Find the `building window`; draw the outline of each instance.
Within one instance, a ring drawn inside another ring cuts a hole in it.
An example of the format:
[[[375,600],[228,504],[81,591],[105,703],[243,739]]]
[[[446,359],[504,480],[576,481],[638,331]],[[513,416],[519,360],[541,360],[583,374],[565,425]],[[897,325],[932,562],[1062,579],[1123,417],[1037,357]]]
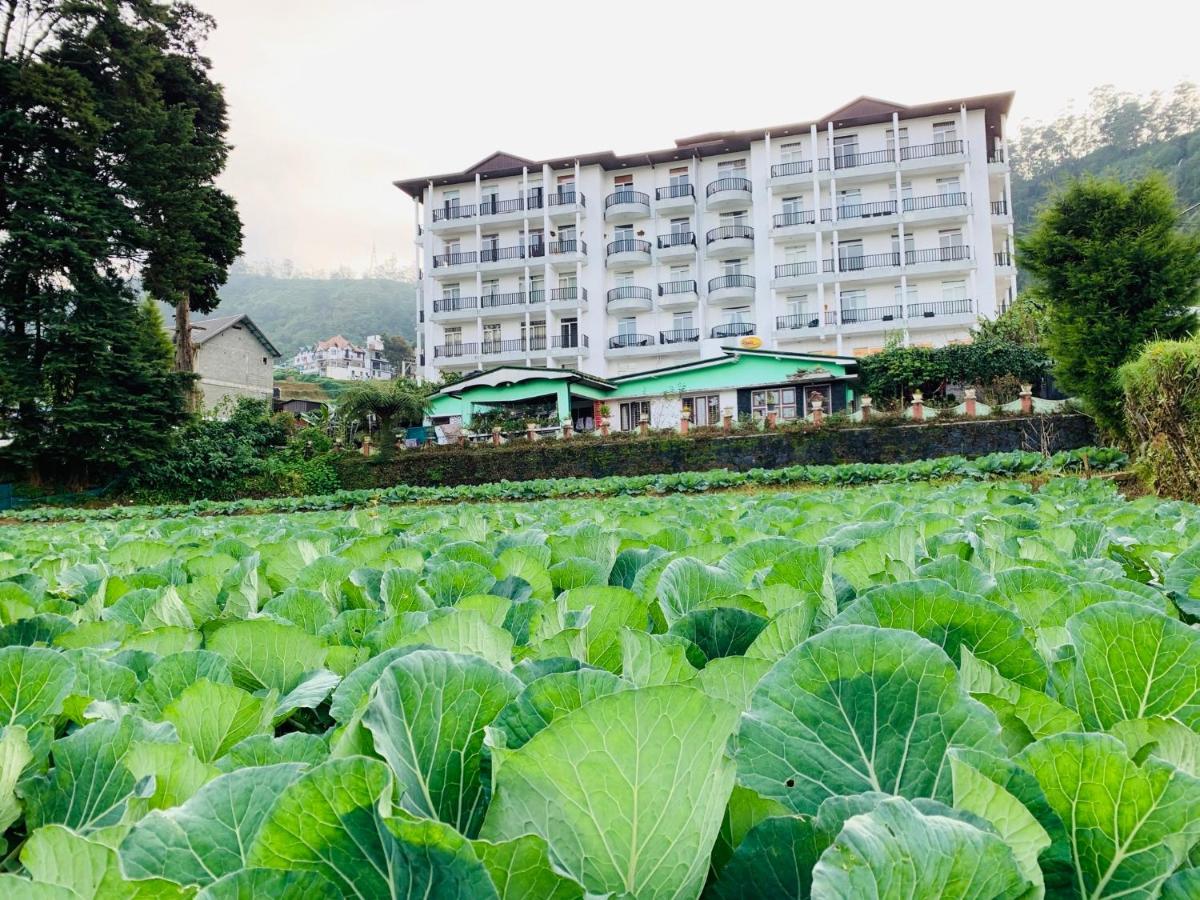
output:
[[[462,328],[457,326],[455,327],[448,327],[444,329],[444,340],[447,347],[461,347],[462,343]]]
[[[939,245],[942,249],[963,246],[962,232],[958,229],[952,229],[950,230],[943,230],[939,231]]]
[[[949,143],[957,140],[956,122],[952,121],[945,121],[943,122],[934,122],[933,127],[934,144]]]
[[[484,324],[482,330],[482,350],[486,353],[500,350],[501,341],[501,326],[498,324]]]
[[[800,294],[798,295],[791,295],[786,298],[787,315],[794,317],[799,321],[808,316],[809,299],[807,294]]]
[[[673,187],[686,186],[689,182],[689,167],[684,166],[680,167],[672,167],[669,171],[669,184]]]
[[[745,178],[747,170],[746,160],[742,158],[740,159],[721,161],[718,162],[718,178]]]
[[[745,259],[730,259],[722,261],[722,275],[725,276],[739,275],[744,273]]]
[[[721,400],[718,394],[682,397],[682,410],[690,414],[690,421],[697,426],[714,426],[721,423]]]
[[[853,167],[857,164],[858,146],[858,136],[854,134],[835,137],[833,143],[833,152],[836,168]]]
[[[805,207],[804,197],[800,196],[784,198],[782,202],[782,210],[785,215],[799,215],[804,211]]]
[[[896,140],[896,132],[890,128],[886,132],[886,146],[888,150],[895,151],[897,145]],[[899,148],[907,148],[909,145],[909,137],[907,127],[899,127]]]
[[[967,299],[967,286],[964,280],[942,281],[941,288],[943,301],[961,301]]]
[[[769,413],[775,412],[780,420],[794,419],[797,417],[796,396],[796,387],[785,387],[755,390],[751,392],[751,413],[754,418],[764,418]]]
[[[643,414],[650,422],[651,405],[648,400],[625,402],[620,404],[620,430],[629,431],[636,429]]]
[[[913,187],[911,181],[903,181],[901,184],[901,196],[904,201],[910,200],[913,196]],[[892,202],[896,202],[897,198],[896,188],[894,182],[889,185],[889,197]]]
[[[670,223],[672,235],[679,236],[686,234],[690,231],[690,218],[685,217],[681,218],[673,218]]]
[[[618,320],[618,335],[622,337],[630,337],[636,333],[637,322],[636,317],[623,317]]]
[[[720,223],[722,227],[746,226],[748,223],[748,214],[746,210],[737,210],[739,211],[723,212],[720,215]]]
[[[614,185],[617,191],[632,189],[634,183],[632,174],[622,174],[614,177]]]
[[[781,144],[781,162],[785,164],[799,162],[804,159],[804,141]]]

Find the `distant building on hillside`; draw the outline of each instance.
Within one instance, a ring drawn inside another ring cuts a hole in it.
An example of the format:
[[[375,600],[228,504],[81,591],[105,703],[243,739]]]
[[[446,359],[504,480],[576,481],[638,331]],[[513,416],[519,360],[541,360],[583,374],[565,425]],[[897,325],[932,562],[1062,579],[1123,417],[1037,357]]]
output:
[[[275,362],[282,355],[245,313],[192,322],[192,338],[194,346],[194,370],[199,377],[197,384],[205,411],[215,409],[228,399],[233,402],[244,396],[271,402],[273,395],[273,374]]]
[[[274,382],[274,410],[279,411],[286,411],[298,416],[316,411],[330,405],[331,399],[321,385],[313,383],[293,380],[282,380]]]
[[[383,356],[384,345],[382,335],[371,335],[367,337],[365,347],[356,346],[340,334],[327,340],[320,341],[314,346],[301,348],[292,361],[292,367],[304,374],[313,374],[339,380],[364,380],[379,379],[388,380],[395,377],[394,366]]]

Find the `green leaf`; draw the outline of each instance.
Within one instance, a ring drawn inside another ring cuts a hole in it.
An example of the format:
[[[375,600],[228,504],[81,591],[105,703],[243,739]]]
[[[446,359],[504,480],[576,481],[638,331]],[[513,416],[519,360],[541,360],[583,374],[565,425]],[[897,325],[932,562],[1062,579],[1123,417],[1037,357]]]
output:
[[[233,622],[224,625],[208,638],[207,649],[225,658],[229,665],[236,686],[251,692],[272,688],[283,696],[291,691],[311,673],[322,668],[326,652],[324,643],[318,638],[297,627],[275,622],[265,618]]]
[[[396,659],[381,675],[363,717],[363,725],[371,732],[376,750],[389,764],[404,792],[399,799],[401,807],[415,814],[447,822],[468,836],[475,836],[483,817],[486,799],[479,774],[484,731],[505,705],[519,694],[522,684],[513,676],[478,657],[433,650],[421,650]]]
[[[1077,657],[1069,684],[1070,696],[1089,730],[1105,730],[1119,721],[1149,717],[1175,718],[1192,729],[1200,728],[1200,633],[1180,622],[1133,603],[1101,603],[1078,612],[1066,624]]]
[[[696,896],[704,881],[709,857],[733,783],[733,768],[723,751],[737,712],[686,685],[663,685],[601,696],[551,723],[518,750],[504,753],[496,760],[495,793],[481,834],[486,840],[501,841],[536,833],[549,843],[553,858],[590,893],[622,892],[641,898]]]
[[[1171,592],[1175,602],[1182,611],[1193,617],[1200,617],[1200,543],[1196,543],[1173,558],[1163,573],[1163,583],[1167,590]]]
[[[153,811],[134,826],[118,849],[125,874],[133,878],[161,877],[184,886],[205,884],[246,867],[245,853],[277,798],[300,774],[302,766],[294,762],[271,766],[246,768],[217,777],[181,806],[165,811]]]
[[[738,781],[765,797],[778,799],[795,812],[813,814],[827,796],[877,791],[909,797],[931,797],[945,801],[952,795],[945,750],[954,745],[1000,750],[996,720],[985,708],[969,698],[958,682],[957,670],[941,649],[910,632],[853,625],[834,627],[804,642],[771,669],[759,683],[749,711],[743,714],[737,740]]]
[[[20,646],[11,646],[0,649],[0,727],[18,725],[29,728],[58,713],[70,691],[74,678],[74,668],[61,652],[49,649]]]
[[[174,726],[181,740],[192,745],[200,761],[213,762],[242,740],[254,734],[268,731],[275,706],[273,698],[260,699],[236,687],[212,682],[207,679],[201,679],[185,690],[164,709],[163,718]]]
[[[924,815],[902,797],[883,801],[870,812],[850,817],[834,842],[821,856],[813,871],[813,895],[819,897],[888,897],[937,898],[941,900],[974,900],[978,898],[1022,898],[1028,887],[1007,844],[1002,839],[959,820],[939,815]]]
[[[705,900],[755,900],[765,897],[810,897],[812,888],[812,870],[832,838],[816,829],[811,818],[803,816],[766,817],[748,832],[716,879],[710,883],[704,894]]]
[[[1183,862],[1190,847],[1200,838],[1200,780],[1152,756],[1139,765],[1131,759],[1122,743],[1108,734],[1065,734],[1047,738],[1030,746],[1017,759],[1034,774],[1051,806],[1065,824],[1073,851],[1074,887],[1081,897],[1111,896],[1154,897],[1163,881]]]
[[[669,562],[658,577],[655,594],[664,617],[669,626],[690,611],[708,603],[739,593],[744,587],[743,583],[724,569],[708,566],[696,559],[689,557],[680,557]]]
[[[703,664],[705,660],[699,650],[686,639],[673,635],[657,635],[630,628],[622,628],[621,633],[622,659],[621,672],[623,678],[637,687],[645,687],[654,684],[681,683],[696,677],[697,669],[689,657],[689,652],[699,656],[698,663]]]
[[[329,752],[325,736],[300,732],[293,732],[277,737],[267,734],[255,735],[241,741],[217,762],[220,771],[230,772],[245,766],[263,766],[294,762],[312,766],[323,762],[328,756]]]
[[[1108,730],[1124,744],[1129,755],[1136,761],[1143,760],[1147,755],[1152,755],[1193,776],[1200,777],[1200,735],[1174,719],[1156,718],[1122,720],[1113,724]]]
[[[2,730],[0,734],[0,835],[21,817],[22,806],[16,795],[16,786],[22,772],[34,757],[30,747],[27,730],[23,726],[11,725]]]
[[[518,696],[505,706],[495,718],[492,728],[504,736],[502,749],[514,750],[522,746],[554,720],[601,696],[628,689],[629,685],[622,679],[606,671],[598,669],[581,669],[572,672],[552,673],[536,680],[525,686]]]
[[[265,897],[274,900],[324,900],[337,894],[332,882],[316,871],[283,870],[259,868],[251,868],[237,871],[221,878],[206,887],[196,895],[196,900],[260,900]]]
[[[699,609],[687,613],[671,624],[669,632],[684,638],[697,645],[708,660],[729,656],[742,656],[767,625],[766,619],[741,609],[719,606],[714,608]]]
[[[165,708],[192,684],[201,679],[223,684],[233,684],[232,674],[225,658],[206,650],[191,650],[165,656],[152,666],[137,695],[137,700],[143,714],[150,719],[160,719]]]
[[[473,654],[479,656],[496,666],[506,669],[511,668],[513,641],[512,635],[500,627],[490,624],[477,611],[456,611],[443,615],[403,637],[402,642],[405,646],[426,645],[459,654]]]
[[[475,853],[486,869],[501,900],[583,900],[584,892],[579,884],[557,870],[551,862],[547,843],[540,837],[531,834],[497,843],[480,840],[471,842]]]

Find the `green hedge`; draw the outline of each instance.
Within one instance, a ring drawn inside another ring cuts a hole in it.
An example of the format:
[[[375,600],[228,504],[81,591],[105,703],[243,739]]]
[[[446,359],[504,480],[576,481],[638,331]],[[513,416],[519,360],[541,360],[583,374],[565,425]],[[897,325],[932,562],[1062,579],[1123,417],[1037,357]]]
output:
[[[957,478],[1009,477],[1039,473],[1057,474],[1086,471],[1114,470],[1124,465],[1128,458],[1118,450],[1094,447],[1059,452],[1052,456],[1020,451],[992,454],[971,460],[956,455],[902,464],[861,463],[833,466],[806,465],[738,472],[726,470],[653,475],[555,479],[441,487],[398,486],[372,490],[340,491],[321,496],[250,499],[230,502],[202,501],[181,505],[73,509],[40,508],[16,512],[9,519],[27,522],[66,520],[111,520],[247,513],[296,512],[378,504],[438,503],[527,500],[648,494],[684,493],[755,486],[852,485],[881,482],[915,482]]]

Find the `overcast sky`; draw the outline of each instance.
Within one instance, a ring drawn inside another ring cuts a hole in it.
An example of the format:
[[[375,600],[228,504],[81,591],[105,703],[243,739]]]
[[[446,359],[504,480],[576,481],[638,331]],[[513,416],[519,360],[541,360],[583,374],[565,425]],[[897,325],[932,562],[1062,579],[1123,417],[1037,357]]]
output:
[[[608,149],[627,153],[670,146],[675,138],[707,131],[750,128],[815,118],[864,93],[907,104],[1015,89],[1014,118],[1048,119],[1101,83],[1140,93],[1198,78],[1195,43],[1200,16],[1189,0],[1108,3],[1002,0],[948,3],[817,0],[640,0],[626,4],[588,0],[504,3],[472,0],[196,0],[219,24],[207,48],[230,105],[232,156],[222,183],[238,200],[246,231],[245,254],[252,260],[289,258],[306,269],[365,268],[373,253],[412,263],[412,203],[390,183],[402,178],[459,170],[500,148],[533,159]]]

